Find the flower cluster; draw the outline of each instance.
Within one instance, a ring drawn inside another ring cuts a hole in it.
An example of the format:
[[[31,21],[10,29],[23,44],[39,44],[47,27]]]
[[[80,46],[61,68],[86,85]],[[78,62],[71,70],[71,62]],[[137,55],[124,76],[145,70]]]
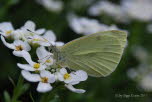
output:
[[[105,0],[103,1],[101,0],[91,6],[88,10],[88,13],[93,16],[100,16],[101,14],[105,14],[112,17],[113,19],[119,22],[128,22],[129,19],[127,15],[126,16],[126,12],[124,8],[119,5],[115,4]]]
[[[90,15],[95,16],[100,16],[101,14],[105,14],[112,17],[115,20],[119,22],[126,23],[130,22],[131,19],[136,19],[142,21],[151,21],[152,19],[152,11],[149,9],[152,9],[152,1],[150,0],[121,0],[120,3],[121,1],[120,5],[116,4],[113,3],[106,0],[100,0],[100,1],[94,4],[90,7],[88,11]]]
[[[136,19],[142,21],[151,21],[152,19],[152,11],[149,9],[152,9],[152,5],[151,7],[152,3],[152,1],[150,0],[122,0],[122,5],[120,6],[126,10],[126,14],[131,18]],[[145,14],[142,14],[143,13]]]
[[[36,0],[37,2],[38,3],[44,7],[49,11],[55,12],[59,12],[62,11],[63,7],[63,2],[59,0]]]
[[[47,92],[53,89],[53,83],[63,83],[65,87],[66,87],[73,92],[79,93],[83,93],[86,91],[82,89],[77,89],[72,86],[75,85],[81,82],[81,81],[85,81],[88,77],[87,73],[81,70],[73,71],[69,71],[68,72],[66,68],[57,68],[51,67],[55,64],[55,60],[52,53],[45,48],[53,46],[59,47],[65,45],[63,44],[65,43],[56,41],[56,37],[52,30],[38,29],[36,29],[36,27],[35,23],[31,21],[27,21],[20,29],[14,29],[11,23],[9,22],[0,23],[0,29],[1,39],[5,46],[13,50],[13,55],[24,58],[27,64],[23,63],[17,63],[17,66],[22,70],[21,73],[24,78],[28,81],[33,82],[38,82],[37,92]],[[12,42],[7,42],[9,41],[14,41]],[[34,59],[35,57],[36,55],[36,59]]]
[[[151,62],[147,61],[150,59],[151,59],[151,55],[150,54],[144,47],[140,46],[134,46],[133,49],[133,54],[134,56],[140,64],[137,66],[129,69],[127,73],[128,77],[132,79],[133,81],[137,82],[139,87],[148,92],[150,91],[151,93],[152,89],[152,78],[151,65],[152,67]]]
[[[69,25],[73,31],[74,31],[79,34],[83,34],[86,35],[95,33],[103,31],[114,30],[118,30],[119,28],[118,29],[116,25],[111,25],[109,26],[105,24],[101,24],[98,20],[94,19],[90,19],[85,17],[79,17],[73,14],[69,14],[68,18],[69,24]]]

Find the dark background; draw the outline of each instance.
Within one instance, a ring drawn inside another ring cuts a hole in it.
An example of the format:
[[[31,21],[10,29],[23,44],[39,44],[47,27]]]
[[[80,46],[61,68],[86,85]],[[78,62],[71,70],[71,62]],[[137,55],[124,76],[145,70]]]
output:
[[[132,46],[139,45],[145,47],[150,53],[152,50],[151,44],[152,42],[152,35],[146,31],[146,25],[150,22],[145,22],[134,20],[129,24],[122,24],[112,20],[110,17],[92,17],[87,14],[87,10],[90,5],[85,6],[76,8],[72,7],[73,0],[63,0],[65,5],[63,11],[59,13],[48,12],[45,8],[35,2],[35,0],[0,0],[0,22],[8,21],[12,22],[13,26],[17,28],[21,27],[27,20],[31,20],[35,22],[38,28],[43,28],[50,29],[54,31],[58,39],[56,40],[65,42],[65,43],[74,39],[83,36],[77,34],[71,30],[68,24],[66,17],[69,12],[74,11],[77,15],[82,16],[88,17],[100,20],[105,24],[115,24],[119,27],[128,31],[130,35],[129,34],[128,41],[128,45],[125,51],[122,59],[116,71],[109,76],[104,78],[97,78],[89,77],[88,80],[76,86],[79,88],[83,88],[87,90],[87,92],[83,94],[79,94],[71,92],[67,90],[62,93],[65,102],[151,102],[152,99],[151,92],[147,92],[140,90],[136,82],[127,77],[127,72],[129,68],[137,66],[140,63],[133,56],[131,50]],[[10,80],[10,76],[15,83],[17,83],[21,70],[17,67],[16,63],[20,61],[20,59],[12,55],[12,51],[5,47],[1,41],[0,46],[0,102],[4,102],[4,91],[7,91],[12,98],[14,88]],[[22,94],[18,99],[22,102],[33,102],[29,94],[31,94],[35,101],[35,102],[39,102],[41,94],[35,91],[36,85],[32,83],[24,81],[30,84],[30,88]],[[129,98],[123,97],[117,97],[117,95],[124,95],[122,94],[131,95],[129,94],[138,95],[142,94],[145,96],[136,98],[134,97]],[[119,5],[119,0],[110,0],[115,3]],[[81,4],[81,0],[76,1]],[[96,2],[96,0],[93,1]],[[49,101],[52,102],[54,101]]]

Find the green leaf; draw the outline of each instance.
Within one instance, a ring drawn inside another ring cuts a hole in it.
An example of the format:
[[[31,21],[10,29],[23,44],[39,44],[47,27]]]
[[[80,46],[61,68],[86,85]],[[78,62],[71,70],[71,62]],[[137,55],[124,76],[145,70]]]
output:
[[[8,92],[6,91],[4,91],[4,98],[5,102],[11,102],[11,98]]]
[[[20,0],[8,0],[7,5],[9,6],[17,4],[19,1]]]
[[[8,77],[14,88],[16,86],[14,81],[10,76]]]
[[[29,84],[24,84],[24,80],[22,76],[20,75],[18,82],[13,92],[13,95],[12,102],[17,102],[19,97],[26,91],[28,90],[29,86]]]

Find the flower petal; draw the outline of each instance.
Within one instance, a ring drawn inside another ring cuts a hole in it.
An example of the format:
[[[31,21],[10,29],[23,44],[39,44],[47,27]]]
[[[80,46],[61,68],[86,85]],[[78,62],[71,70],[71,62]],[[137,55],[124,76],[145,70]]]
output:
[[[63,46],[65,44],[62,42],[55,42],[55,45],[58,46]]]
[[[22,69],[24,70],[31,71],[35,71],[35,69],[28,64],[22,64],[18,63],[17,66]]]
[[[41,59],[46,57],[50,55],[53,55],[47,51],[43,46],[39,47],[38,47],[36,51],[36,53],[39,59]]]
[[[22,40],[16,40],[12,43],[16,46],[20,46],[20,44],[23,48],[23,50],[30,51],[31,49],[30,44],[29,46],[28,42],[25,41],[24,43]]]
[[[18,29],[12,32],[13,37],[12,35],[12,38],[16,40],[22,39],[25,40],[25,35],[27,32],[27,31],[20,29]]]
[[[47,41],[42,41],[37,43],[42,46],[50,46],[52,44]]]
[[[44,93],[52,90],[52,86],[48,83],[45,83],[39,82],[37,89],[38,92],[40,92]]]
[[[51,43],[45,38],[43,36],[37,35],[33,35],[35,36],[31,36],[30,42],[31,40],[33,44],[34,43],[44,46],[50,46]]]
[[[24,51],[22,51],[23,58],[31,65],[33,65],[35,62],[32,61],[31,56],[29,53],[30,52]]]
[[[82,70],[79,70],[75,72],[76,76],[78,77],[79,81],[83,81],[87,80],[88,76],[86,72]]]
[[[13,53],[15,56],[22,57],[31,65],[33,65],[35,62],[32,61],[31,56],[29,53],[29,52],[22,50],[24,51],[13,51]]]
[[[40,34],[40,35],[44,33],[45,31],[46,30],[42,28],[35,31],[36,34]]]
[[[64,75],[65,73],[66,75],[67,71],[65,68],[61,68],[60,71],[60,73]]]
[[[43,77],[47,77],[48,79],[48,83],[54,83],[55,81],[55,77],[52,73],[51,75],[51,72],[44,70],[43,69],[40,73],[40,76]]]
[[[36,26],[34,22],[29,20],[29,21],[26,22],[22,28],[32,30],[30,31],[35,31]]]
[[[13,25],[9,22],[2,22],[4,23],[0,23],[0,30],[4,32],[12,30],[13,31],[14,30]]]
[[[60,0],[38,0],[36,1],[47,9],[47,10],[55,12],[60,12],[62,10],[63,6],[63,2]]]
[[[53,54],[49,52],[42,46],[38,48],[37,47],[36,53],[39,59],[38,62],[43,63],[44,63],[44,64],[49,66],[53,64],[53,55],[52,57]]]
[[[37,70],[43,70],[47,68],[47,66],[42,63],[40,63],[40,68]]]
[[[32,74],[28,71],[22,70],[21,73],[24,78],[28,81],[33,82],[39,82],[41,79],[39,74]]]
[[[18,57],[23,57],[23,55],[22,51],[15,51],[14,49],[13,54],[14,55]]]
[[[5,41],[5,39],[1,34],[1,39],[4,45],[9,48],[11,49],[15,49],[15,48],[14,44],[10,44]]]
[[[63,81],[64,81],[63,75],[59,72],[58,72],[55,74],[56,80]]]
[[[73,81],[69,84],[74,85],[79,84],[81,82],[79,81]]]
[[[29,42],[24,42],[24,46],[23,44],[24,50],[29,51],[31,50],[31,48],[29,44],[27,43]]]
[[[65,88],[66,87],[71,91],[77,93],[85,93],[86,91],[82,89],[76,89],[70,84],[65,84]]]
[[[16,46],[21,45],[23,45],[23,41],[19,40],[16,40],[12,43]]]
[[[55,42],[56,41],[56,37],[54,33],[55,32],[53,32],[50,30],[48,30],[43,36],[44,38],[51,42]]]

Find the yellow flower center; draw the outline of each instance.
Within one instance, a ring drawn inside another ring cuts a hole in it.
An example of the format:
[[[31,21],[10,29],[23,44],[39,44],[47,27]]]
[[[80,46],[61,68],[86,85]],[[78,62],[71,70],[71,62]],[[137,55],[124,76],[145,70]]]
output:
[[[49,60],[46,60],[46,63],[51,63],[53,61]]]
[[[7,32],[6,30],[6,35],[8,35],[12,33],[12,30],[8,30]]]
[[[46,83],[48,83],[48,78],[46,77],[41,77],[41,82]]]
[[[22,51],[23,49],[24,48],[20,45],[18,46],[16,46],[16,51]]]
[[[35,63],[33,67],[36,69],[39,69],[40,68],[40,64],[39,63]]]
[[[71,77],[70,74],[66,73],[65,75],[64,73],[64,78],[65,80],[70,78]]]

